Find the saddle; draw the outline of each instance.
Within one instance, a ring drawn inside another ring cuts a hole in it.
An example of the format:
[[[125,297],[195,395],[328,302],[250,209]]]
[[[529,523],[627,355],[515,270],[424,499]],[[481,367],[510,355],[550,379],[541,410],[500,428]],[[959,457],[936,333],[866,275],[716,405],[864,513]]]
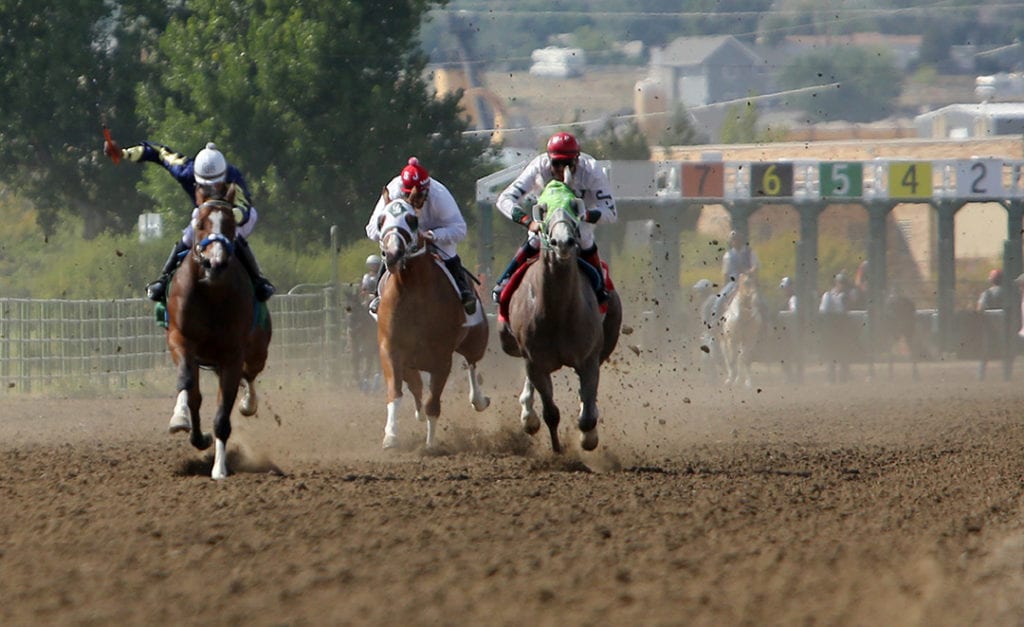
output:
[[[520,285],[527,269],[538,260],[540,256],[534,256],[521,265],[513,274],[501,291],[498,302],[498,323],[508,323],[509,305],[512,295]],[[610,294],[615,288],[610,275],[607,263],[602,260],[601,275],[604,281],[605,288]],[[607,313],[608,305],[607,301],[599,305],[599,309],[602,315]],[[586,264],[586,267],[591,267],[587,262],[581,259],[577,259],[579,264]]]

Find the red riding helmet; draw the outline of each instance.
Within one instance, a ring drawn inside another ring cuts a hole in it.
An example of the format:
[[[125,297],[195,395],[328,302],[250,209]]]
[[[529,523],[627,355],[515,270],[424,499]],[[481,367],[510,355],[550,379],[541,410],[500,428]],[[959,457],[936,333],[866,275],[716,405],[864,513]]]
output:
[[[565,132],[559,132],[550,137],[547,143],[547,152],[551,159],[564,159],[569,160],[577,158],[580,153],[579,143],[572,134]]]
[[[991,284],[996,285],[1000,284],[1002,280],[1002,271],[999,269],[992,269],[989,274],[988,279]]]
[[[430,180],[428,171],[422,167],[416,157],[412,157],[408,160],[408,164],[401,172],[401,191],[407,194],[412,192],[415,187],[424,192],[429,189]]]

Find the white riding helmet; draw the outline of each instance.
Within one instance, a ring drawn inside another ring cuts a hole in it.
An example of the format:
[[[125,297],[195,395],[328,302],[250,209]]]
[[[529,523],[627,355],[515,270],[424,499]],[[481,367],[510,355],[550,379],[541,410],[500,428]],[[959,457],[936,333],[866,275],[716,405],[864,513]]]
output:
[[[371,267],[379,267],[381,264],[381,259],[379,255],[372,254],[367,257],[365,262],[366,266]]]
[[[215,143],[209,142],[206,147],[197,154],[194,160],[194,173],[195,181],[202,185],[210,185],[223,182],[226,178],[227,164],[225,157],[216,147]]]

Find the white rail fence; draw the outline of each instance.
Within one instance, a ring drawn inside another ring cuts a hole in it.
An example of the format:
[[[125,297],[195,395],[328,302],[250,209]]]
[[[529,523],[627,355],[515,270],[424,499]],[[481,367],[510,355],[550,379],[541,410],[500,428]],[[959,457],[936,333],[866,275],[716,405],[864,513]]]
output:
[[[147,380],[173,371],[165,340],[165,330],[157,325],[153,303],[145,299],[111,300],[43,300],[0,298],[0,394],[85,390],[115,390],[144,385]],[[268,301],[274,330],[267,367],[327,379],[340,376],[348,361],[341,358],[347,347],[345,336],[346,315],[333,288],[312,293],[276,296]]]

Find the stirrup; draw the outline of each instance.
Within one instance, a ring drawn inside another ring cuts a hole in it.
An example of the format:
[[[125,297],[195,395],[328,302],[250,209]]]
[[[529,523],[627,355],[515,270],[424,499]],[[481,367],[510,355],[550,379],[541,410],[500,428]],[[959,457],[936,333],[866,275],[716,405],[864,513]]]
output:
[[[380,304],[380,300],[381,300],[379,296],[375,296],[370,302],[368,306],[369,313],[376,315]]]
[[[504,283],[499,283],[492,289],[491,293],[492,299],[495,304],[499,303],[501,294],[506,284]]]

